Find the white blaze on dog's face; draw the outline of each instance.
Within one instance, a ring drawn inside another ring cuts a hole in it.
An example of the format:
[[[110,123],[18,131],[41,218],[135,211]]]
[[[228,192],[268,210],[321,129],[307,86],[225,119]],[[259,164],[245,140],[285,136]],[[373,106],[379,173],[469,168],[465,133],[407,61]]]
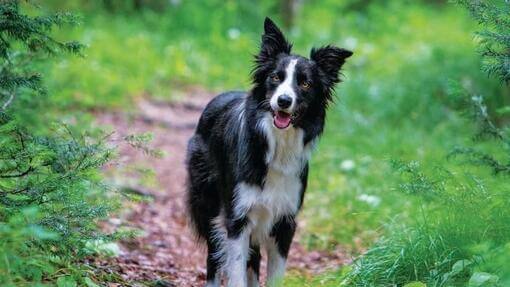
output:
[[[294,89],[293,83],[295,82],[295,72],[297,61],[297,59],[291,59],[286,66],[284,73],[279,74],[284,74],[284,78],[283,82],[277,72],[271,75],[270,81],[278,84],[270,99],[270,105],[272,110],[275,115],[274,118],[274,123],[277,128],[287,128],[290,124],[292,112],[295,110],[297,93]]]
[[[299,115],[301,113],[305,111],[311,101],[313,101],[314,91],[312,88],[313,78],[313,63],[309,60],[299,56],[290,55],[280,57],[275,63],[275,68],[268,76],[266,82],[266,90],[270,108],[273,115],[273,122],[274,126],[280,129],[287,129]]]
[[[261,49],[256,58],[256,66],[253,73],[255,86],[255,90],[262,91],[266,98],[258,98],[261,108],[272,113],[274,126],[279,129],[285,129],[292,125],[299,127],[306,114],[316,116],[324,113],[326,108],[332,97],[332,92],[335,84],[339,82],[339,72],[346,59],[352,55],[350,51],[332,46],[327,46],[317,49],[312,49],[309,59],[301,56],[291,54],[292,45],[287,41],[278,27],[270,19],[265,20]]]

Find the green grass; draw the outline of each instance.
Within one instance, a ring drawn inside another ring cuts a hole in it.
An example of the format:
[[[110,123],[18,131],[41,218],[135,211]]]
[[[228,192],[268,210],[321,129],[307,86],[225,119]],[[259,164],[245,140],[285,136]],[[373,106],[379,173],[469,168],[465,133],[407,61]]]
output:
[[[415,163],[396,163],[396,169],[403,171],[402,182],[399,188],[405,193],[422,199],[411,224],[393,224],[389,230],[388,235],[383,237],[365,255],[355,262],[353,270],[346,279],[352,286],[375,286],[407,283],[413,281],[424,281],[430,286],[462,286],[478,272],[485,272],[494,276],[500,276],[502,287],[508,279],[508,272],[501,263],[502,258],[508,258],[508,244],[510,236],[510,214],[507,207],[509,183],[499,176],[494,176],[489,169],[480,166],[468,167],[463,163],[455,161],[449,164],[424,168]],[[454,266],[460,262],[467,267],[459,270]]]
[[[191,85],[199,85],[214,90],[226,88],[236,89],[247,88],[250,82],[249,75],[251,68],[252,57],[258,45],[261,15],[255,14],[241,3],[229,2],[222,10],[210,15],[211,10],[223,1],[210,1],[205,4],[192,3],[185,1],[177,9],[170,9],[162,14],[147,9],[137,14],[126,13],[111,14],[102,10],[83,14],[83,26],[61,33],[78,39],[89,46],[83,58],[78,59],[70,58],[52,67],[51,72],[54,80],[49,87],[56,95],[56,100],[65,105],[92,108],[125,108],[137,97],[145,95],[164,100],[174,100],[184,95],[182,90]]]
[[[456,111],[456,101],[449,96],[450,80],[461,80],[472,89],[495,89],[495,84],[478,78],[487,79],[479,70],[479,63],[470,32],[473,28],[470,22],[456,7],[398,6],[382,9],[374,9],[364,16],[369,19],[380,19],[383,12],[393,16],[385,21],[381,20],[367,27],[368,33],[361,28],[353,28],[358,22],[351,19],[352,28],[337,29],[350,32],[342,38],[358,43],[351,63],[347,65],[345,80],[338,89],[338,102],[329,113],[326,131],[312,162],[310,189],[307,198],[304,218],[308,219],[308,241],[314,246],[328,247],[339,243],[350,244],[360,250],[379,236],[383,224],[394,219],[405,220],[415,207],[414,199],[403,196],[395,190],[397,178],[389,166],[389,160],[396,158],[430,161],[439,158],[443,158],[450,148],[469,140],[469,125]],[[447,29],[443,29],[445,22],[449,24]],[[350,16],[355,19],[361,16]]]
[[[494,177],[485,170],[470,170],[447,159],[447,154],[456,146],[470,146],[475,128],[470,121],[459,112],[463,107],[458,98],[451,94],[456,82],[473,94],[480,93],[489,97],[489,106],[494,110],[505,103],[498,96],[509,92],[479,72],[480,64],[472,38],[473,26],[456,7],[441,9],[421,5],[393,11],[399,5],[383,10],[373,9],[366,18],[372,19],[384,17],[379,13],[388,13],[387,21],[378,21],[373,33],[353,28],[358,34],[347,35],[359,42],[356,56],[346,70],[346,80],[339,90],[339,102],[329,115],[327,130],[312,163],[309,188],[303,217],[307,222],[304,242],[311,248],[333,248],[339,244],[351,246],[354,255],[376,242],[370,250],[346,270],[347,276],[332,273],[305,281],[310,286],[357,286],[402,286],[407,283],[421,281],[430,286],[466,286],[468,281],[483,275],[499,278],[499,286],[504,286],[510,273],[501,262],[510,258],[507,248],[510,238],[506,207],[508,203],[508,183],[505,177]],[[454,173],[467,174],[455,184],[451,183],[444,197],[431,199],[427,195],[415,196],[399,191],[403,179],[391,168],[390,159],[415,160],[432,169],[430,176],[435,180],[441,176],[438,167],[447,168]],[[469,260],[473,264],[457,273],[453,272],[454,265],[461,260]],[[472,177],[481,181],[487,193],[476,192]],[[485,143],[484,150],[494,150],[499,144]]]

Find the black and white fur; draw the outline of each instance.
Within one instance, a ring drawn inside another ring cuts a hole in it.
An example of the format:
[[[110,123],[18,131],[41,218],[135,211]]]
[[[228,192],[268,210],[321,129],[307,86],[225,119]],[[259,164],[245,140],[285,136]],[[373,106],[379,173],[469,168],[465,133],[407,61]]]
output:
[[[225,274],[228,287],[259,286],[260,248],[265,247],[268,257],[268,286],[275,286],[283,277],[288,253],[296,227],[295,218],[302,205],[308,174],[308,162],[316,141],[323,131],[326,112],[335,84],[339,82],[339,70],[352,52],[331,45],[312,50],[309,59],[291,53],[292,45],[288,43],[279,28],[266,17],[260,52],[256,57],[256,65],[253,72],[253,89],[248,92],[228,92],[215,97],[206,107],[199,121],[196,131],[188,144],[187,166],[189,175],[188,206],[192,224],[199,238],[205,240],[208,248],[207,265],[207,286],[220,286],[221,275]]]

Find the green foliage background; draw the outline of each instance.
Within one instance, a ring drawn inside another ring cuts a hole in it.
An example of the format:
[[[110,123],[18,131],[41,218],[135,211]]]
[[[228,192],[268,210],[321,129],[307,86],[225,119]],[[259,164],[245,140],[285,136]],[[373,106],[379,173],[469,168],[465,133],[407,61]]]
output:
[[[503,165],[508,157],[508,140],[480,135],[489,120],[505,136],[508,117],[510,90],[508,86],[508,56],[508,3],[501,1],[455,1],[468,7],[443,1],[326,1],[303,1],[297,10],[293,27],[286,31],[297,53],[307,55],[311,47],[329,43],[352,49],[355,53],[344,68],[344,81],[337,89],[336,103],[329,112],[326,131],[313,158],[308,192],[301,220],[305,221],[302,240],[307,248],[345,249],[354,256],[366,253],[352,265],[316,278],[306,278],[296,274],[287,279],[287,286],[403,286],[414,281],[434,286],[504,286],[509,284],[510,271],[506,263],[510,260],[508,173],[494,173],[491,157]],[[51,64],[39,62],[32,64],[46,74],[48,94],[44,101],[28,101],[19,108],[47,106],[51,112],[41,116],[53,118],[64,110],[71,111],[74,118],[88,117],[88,111],[99,109],[130,109],[138,97],[149,97],[164,101],[182,100],[196,86],[214,91],[249,88],[252,55],[256,53],[262,28],[262,20],[267,14],[281,24],[279,5],[276,1],[141,1],[142,7],[135,7],[132,1],[48,1],[41,1],[43,12],[71,11],[82,17],[79,27],[64,27],[51,33],[57,39],[75,39],[86,45],[83,57],[66,56]],[[490,116],[480,117],[481,106],[485,106]],[[504,10],[486,10],[491,3]],[[26,6],[27,13],[34,13],[34,7]],[[35,127],[41,121],[31,121]]]

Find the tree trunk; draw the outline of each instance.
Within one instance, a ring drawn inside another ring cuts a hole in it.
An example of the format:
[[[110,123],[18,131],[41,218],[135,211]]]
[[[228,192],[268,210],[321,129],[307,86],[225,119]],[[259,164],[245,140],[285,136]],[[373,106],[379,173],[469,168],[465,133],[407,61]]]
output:
[[[291,29],[294,23],[294,19],[297,5],[297,0],[281,0],[280,6],[281,14],[283,22],[284,27],[288,30]]]
[[[135,10],[137,11],[141,10],[141,9],[143,5],[142,0],[133,0],[133,5]]]

